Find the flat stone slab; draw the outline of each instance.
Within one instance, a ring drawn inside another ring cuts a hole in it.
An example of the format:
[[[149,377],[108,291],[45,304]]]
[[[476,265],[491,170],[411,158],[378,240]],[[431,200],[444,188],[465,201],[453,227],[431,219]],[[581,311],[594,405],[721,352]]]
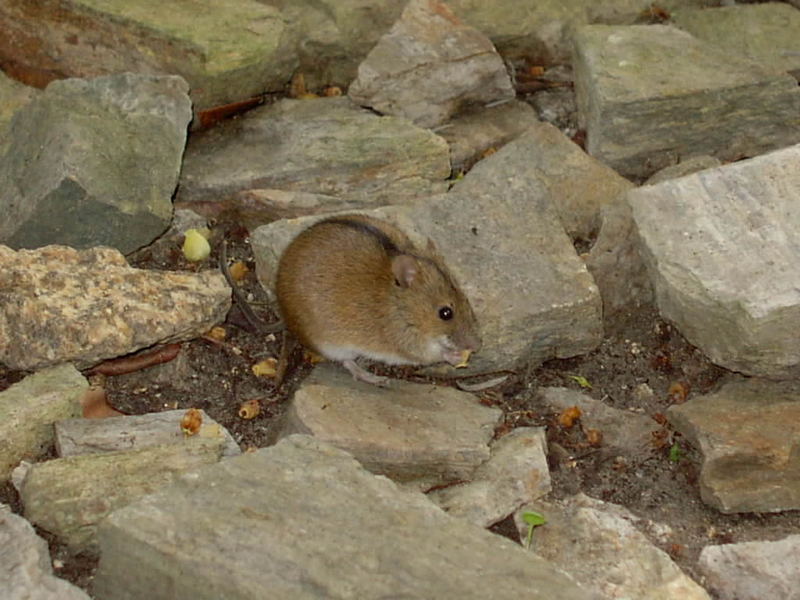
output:
[[[775,512],[800,509],[800,385],[795,382],[773,382],[751,379],[728,383],[718,391],[669,408],[667,414],[671,424],[701,450],[703,457],[700,479],[700,494],[704,502],[724,513],[751,512]]]
[[[54,576],[47,542],[37,535],[32,525],[23,518],[13,513],[8,505],[0,504],[0,593],[8,600],[29,599],[34,600],[90,600],[89,596],[81,589],[66,581]]]
[[[702,9],[682,9],[671,12],[671,22],[696,37],[724,49],[729,53],[745,57],[777,72],[787,72],[800,78],[800,10],[782,2],[766,2],[762,4],[740,4]]]
[[[206,5],[200,10],[193,0],[173,0],[167,6],[139,0],[67,0],[55,6],[21,0],[7,0],[0,9],[0,56],[28,80],[44,82],[63,77],[92,77],[125,71],[181,75],[190,83],[193,106],[200,109],[243,99],[263,93],[267,89],[282,89],[298,62],[280,9],[255,0],[222,0]]]
[[[794,77],[770,69],[669,26],[620,26],[593,25],[578,28],[574,40],[575,88],[580,122],[587,132],[587,152],[627,177],[646,177],[658,170],[691,155],[710,154],[724,161],[736,160],[800,142],[800,90]]]
[[[34,373],[0,393],[0,481],[5,481],[10,475],[12,470],[24,459],[34,459],[49,451],[54,440],[53,422],[82,415],[81,398],[89,386],[85,378],[69,363]]]
[[[716,593],[716,597],[722,600],[763,600],[767,599],[800,600],[800,535],[795,534],[776,541],[757,541],[708,546],[703,549],[698,560],[698,568],[705,577],[706,585]]]
[[[243,190],[270,188],[330,195],[347,200],[359,200],[364,207],[388,204],[444,191],[450,172],[448,148],[445,141],[429,131],[416,127],[405,119],[379,116],[355,105],[346,97],[300,100],[285,100],[253,110],[240,118],[192,138],[186,149],[177,200],[185,202],[210,200],[221,201]]]
[[[588,590],[596,591],[599,598],[606,600],[626,599],[649,600],[710,600],[708,593],[680,569],[665,552],[653,544],[648,538],[670,539],[668,528],[636,516],[624,507],[578,494],[558,502],[537,501],[522,509],[536,511],[547,519],[547,523],[535,529],[531,541],[531,551],[557,564]],[[529,529],[522,519],[520,510],[515,516],[521,539],[526,539]]]
[[[404,117],[423,127],[436,127],[470,104],[484,104],[498,100],[512,100],[516,95],[502,58],[485,35],[456,17],[448,6],[439,0],[411,0],[396,23],[378,42],[359,66],[357,77],[348,88],[348,95],[358,104],[371,107],[381,113]]]
[[[221,438],[208,438],[196,436],[187,438],[182,442],[117,452],[87,454],[51,460],[30,466],[21,484],[20,495],[26,519],[56,536],[74,553],[86,552],[92,554],[97,551],[96,526],[111,512],[171,482],[183,473],[194,469],[201,465],[217,462],[221,456],[225,441]]]
[[[798,145],[745,161],[705,170],[689,176],[634,190],[627,194],[640,240],[639,249],[654,286],[657,303],[662,316],[674,323],[684,336],[717,364],[735,371],[774,378],[790,378],[800,376],[800,345],[797,340],[800,317],[800,212],[796,209],[800,199],[800,149]]]
[[[0,178],[5,182],[0,191],[0,242],[14,248],[35,248],[51,244],[61,244],[79,248],[110,245],[127,254],[151,242],[168,228],[172,214],[172,198],[178,179],[191,111],[187,83],[180,77],[121,73],[91,80],[75,79],[56,81],[17,113],[8,130],[8,150],[0,159]]]
[[[277,445],[221,462],[213,468],[201,469],[170,487],[115,512],[100,527],[101,558],[93,588],[97,597],[106,600],[145,598],[152,600],[260,600],[265,597],[350,599],[359,598],[463,598],[467,599],[512,598],[583,600],[592,597],[546,561],[525,553],[517,544],[447,515],[420,493],[400,490],[392,481],[365,471],[350,455],[312,437],[296,435],[280,441]]]
[[[82,368],[159,343],[175,342],[195,338],[223,319],[231,304],[230,288],[220,272],[210,270],[197,273],[141,270],[130,267],[124,257],[115,249],[103,247],[80,251],[64,246],[48,246],[35,250],[14,251],[0,244],[0,361],[15,369],[35,369],[70,361]]]
[[[283,418],[279,437],[300,433],[310,434],[350,453],[371,472],[386,475],[397,481],[422,480],[427,486],[470,478],[476,467],[489,458],[489,443],[502,418],[501,411],[481,405],[473,395],[452,388],[418,384],[395,380],[386,389],[354,381],[350,374],[338,365],[319,365],[295,393]]]
[[[181,424],[187,410],[172,410],[154,413],[94,419],[79,418],[62,420],[55,423],[55,440],[56,452],[59,457],[64,457],[115,451],[133,450],[165,444],[178,444],[184,442],[185,436]],[[205,438],[221,438],[223,447],[222,456],[233,456],[241,453],[240,448],[229,432],[210,417],[203,410],[199,410],[201,425],[194,435]]]

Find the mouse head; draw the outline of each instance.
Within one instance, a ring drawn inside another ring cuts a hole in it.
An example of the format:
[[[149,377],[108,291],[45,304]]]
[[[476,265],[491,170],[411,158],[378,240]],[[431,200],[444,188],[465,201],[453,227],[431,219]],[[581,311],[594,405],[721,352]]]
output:
[[[396,342],[421,365],[444,361],[454,365],[464,364],[468,355],[465,351],[476,352],[481,345],[477,322],[469,302],[439,258],[433,254],[429,256],[402,253],[391,257],[391,268],[394,279],[393,302],[398,328]],[[434,248],[429,243],[429,251]]]

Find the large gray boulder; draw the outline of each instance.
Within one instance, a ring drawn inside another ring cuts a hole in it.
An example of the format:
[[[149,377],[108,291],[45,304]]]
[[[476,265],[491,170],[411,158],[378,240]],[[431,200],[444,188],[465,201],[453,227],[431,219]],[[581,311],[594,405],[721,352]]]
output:
[[[663,316],[674,323],[687,339],[701,349],[715,363],[735,371],[774,378],[790,378],[800,376],[800,347],[797,336],[800,319],[800,213],[797,209],[800,198],[800,146],[793,146],[770,154],[633,190],[628,195],[639,238],[639,250],[654,286],[658,308]]]
[[[181,77],[142,75],[125,73],[90,80],[74,79],[52,82],[44,92],[16,113],[8,133],[10,140],[7,151],[0,161],[0,179],[5,183],[0,190],[0,242],[15,248],[35,248],[50,244],[60,244],[81,248],[103,245],[112,246],[127,254],[149,243],[168,228],[172,213],[172,196],[177,182],[191,109],[186,82]]]

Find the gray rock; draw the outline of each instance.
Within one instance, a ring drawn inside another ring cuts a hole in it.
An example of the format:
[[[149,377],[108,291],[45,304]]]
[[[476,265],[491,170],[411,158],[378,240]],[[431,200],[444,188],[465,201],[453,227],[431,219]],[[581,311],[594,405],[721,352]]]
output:
[[[241,215],[242,222],[251,230],[259,226],[281,219],[291,219],[311,215],[315,215],[348,210],[356,210],[363,206],[363,202],[356,199],[348,199],[335,196],[307,192],[257,188],[244,190],[234,195],[229,204],[234,211]]]
[[[762,156],[631,191],[628,196],[638,231],[639,248],[654,286],[658,306],[662,316],[675,323],[682,334],[717,364],[735,371],[774,378],[797,377],[800,373],[800,347],[797,343],[797,324],[800,320],[800,215],[795,209],[800,196],[799,145]]]
[[[501,411],[483,406],[470,394],[450,388],[394,381],[385,389],[356,381],[338,365],[319,365],[295,393],[279,427],[278,438],[297,433],[309,434],[350,453],[368,470],[402,482],[421,481],[421,485],[428,486],[469,478],[477,467],[489,457],[489,443],[501,418]]]
[[[603,302],[603,314],[606,319],[637,306],[648,305],[653,301],[652,285],[638,247],[638,241],[631,208],[627,201],[608,204],[600,210],[597,238],[585,259],[587,268],[593,277],[599,289]]]
[[[694,9],[678,10],[671,14],[671,22],[698,38],[722,48],[732,55],[740,55],[776,72],[788,72],[800,79],[800,11],[782,2],[768,2],[761,4],[741,4],[711,9]]]
[[[10,127],[11,140],[7,151],[0,161],[0,177],[5,183],[0,192],[0,209],[5,217],[0,223],[0,242],[14,248],[34,248],[50,244],[62,244],[80,248],[107,245],[128,253],[151,242],[167,228],[172,214],[171,198],[177,182],[191,109],[186,82],[178,77],[162,77],[125,73],[91,80],[72,79],[54,82],[39,96],[17,112]]]
[[[351,99],[358,104],[370,107],[383,114],[405,117],[422,127],[434,127],[443,123],[467,105],[514,99],[515,93],[502,59],[488,38],[478,31],[459,20],[444,3],[438,0],[411,0],[394,26],[378,42],[358,68],[358,75],[349,88],[348,93]]]
[[[518,165],[544,185],[549,202],[555,207],[564,229],[572,239],[588,240],[595,236],[599,226],[600,213],[607,207],[624,203],[623,194],[633,188],[633,184],[584,152],[578,146],[552,125],[540,123],[529,129],[524,166]]]
[[[0,46],[0,56],[24,73],[47,80],[60,77],[93,77],[126,71],[181,75],[190,84],[192,103],[199,110],[255,96],[269,89],[281,90],[297,65],[297,59],[292,47],[296,42],[278,8],[253,0],[208,4],[201,11],[192,0],[172,0],[167,11],[158,6],[119,0],[68,0],[56,6],[35,4],[22,0],[10,0],[0,5],[0,29],[5,37],[18,43]]]
[[[23,85],[8,77],[0,69],[0,157],[6,152],[9,141],[8,131],[12,117],[18,110],[27,104],[40,92],[35,88]]]
[[[0,244],[0,361],[15,369],[32,369],[72,361],[81,368],[155,344],[187,340],[203,333],[222,320],[230,307],[230,289],[221,274],[215,270],[193,273],[142,270],[131,268],[119,252],[110,248],[97,248],[81,251],[63,246],[50,246],[36,250],[13,251]]]
[[[523,427],[515,429],[492,444],[490,457],[471,474],[468,482],[435,489],[428,493],[428,497],[452,516],[465,519],[481,527],[488,527],[504,519],[524,504],[533,501],[550,492],[551,486],[546,454],[546,444],[544,428]]]
[[[66,418],[77,417],[82,414],[81,397],[88,388],[88,383],[72,365],[65,364],[32,374],[0,393],[0,481],[5,481],[22,458],[31,458],[47,454],[53,442],[53,423]]]
[[[303,73],[308,89],[317,90],[326,85],[335,84],[343,88],[355,78],[358,66],[384,33],[388,31],[400,15],[405,5],[395,0],[372,0],[368,2],[361,0],[295,0],[281,4],[281,17],[286,20],[297,43],[295,48],[299,62],[297,72]],[[284,80],[278,90],[283,90]]]
[[[484,335],[484,347],[470,361],[472,371],[504,368],[522,361],[532,364],[552,358],[573,356],[591,351],[602,340],[601,301],[598,290],[582,261],[577,255],[559,217],[557,185],[564,182],[564,173],[555,169],[548,159],[541,158],[543,141],[562,135],[545,123],[536,131],[528,132],[480,162],[444,196],[414,207],[414,217],[428,236],[434,239],[472,301]],[[556,144],[552,150],[566,161],[576,160],[576,171],[584,175],[597,171]]]
[[[185,154],[178,201],[222,200],[242,190],[272,188],[337,196],[346,200],[357,200],[367,207],[410,199],[444,190],[450,171],[447,143],[438,136],[414,126],[406,120],[393,117],[381,117],[355,106],[346,98],[321,98],[306,100],[284,100],[252,111],[239,119],[191,139]]]
[[[459,374],[510,368],[520,361],[536,362],[588,352],[598,345],[602,338],[601,303],[597,288],[564,231],[553,203],[555,194],[548,187],[540,169],[531,166],[531,158],[540,151],[541,137],[529,131],[479,163],[447,193],[407,206],[384,207],[368,213],[395,223],[419,244],[432,239],[473,306],[482,330],[484,345],[480,352],[471,358],[469,368],[459,370]],[[277,222],[258,228],[251,237],[259,281],[270,292],[278,259],[283,250],[297,233],[314,222],[314,218]],[[437,374],[453,377],[454,370],[444,366]],[[558,134],[551,126],[542,125]]]
[[[172,410],[158,413],[114,417],[99,419],[72,419],[62,420],[55,423],[55,444],[57,455],[61,458],[93,453],[132,450],[166,444],[178,444],[183,442],[186,437],[181,427],[181,422],[187,410]],[[226,457],[240,454],[241,450],[229,432],[206,414],[204,410],[199,410],[202,424],[195,435],[204,438],[221,438],[223,442],[222,456]]]
[[[182,473],[219,460],[224,446],[223,437],[187,437],[181,444],[174,443],[135,450],[88,454],[56,459],[32,465],[27,472],[19,490],[25,516],[31,522],[56,536],[74,553],[86,552],[93,555],[97,549],[96,532],[97,524],[111,512],[155,491],[174,480]]]
[[[515,100],[490,107],[482,107],[456,117],[446,124],[436,129],[435,132],[447,141],[450,147],[450,159],[453,173],[466,172],[488,152],[495,151],[539,122],[530,104]]]
[[[719,159],[706,155],[701,155],[688,158],[677,164],[666,167],[658,171],[648,178],[644,185],[654,185],[668,180],[686,176],[705,169],[719,167],[723,164]]]
[[[566,571],[588,590],[596,591],[599,598],[614,600],[622,598],[634,598],[638,600],[711,600],[706,591],[690,578],[661,550],[652,544],[643,532],[658,538],[669,537],[669,532],[664,526],[639,518],[623,507],[578,494],[559,503],[536,501],[516,514],[516,519],[521,539],[525,540],[528,534],[528,525],[521,519],[522,511],[533,510],[547,518],[547,523],[536,528],[532,537],[531,550]]]
[[[698,561],[698,567],[703,574],[708,587],[713,590],[719,600],[763,600],[769,598],[785,600],[800,600],[800,535],[795,534],[776,541],[758,541],[710,546],[703,548]]]
[[[54,576],[47,543],[37,535],[31,524],[21,517],[12,513],[8,505],[0,504],[0,596],[7,600],[90,600],[89,596],[80,589],[68,582]]]
[[[113,513],[100,526],[101,558],[93,588],[98,600],[131,598],[212,600],[222,597],[232,600],[263,598],[265,593],[276,598],[478,598],[585,599],[588,595],[548,562],[525,553],[515,544],[443,513],[419,493],[400,491],[393,482],[364,471],[350,455],[309,436],[292,436],[271,447],[230,459],[185,477],[168,488]]]
[[[800,90],[795,79],[787,74],[777,74],[745,58],[730,53],[676,28],[660,25],[623,27],[593,25],[580,28],[575,35],[575,87],[580,122],[587,132],[587,152],[626,176],[644,177],[687,156],[708,153],[726,162],[800,142]]]
[[[553,410],[559,412],[576,405],[581,411],[581,422],[584,427],[597,429],[603,434],[603,446],[621,450],[632,455],[640,455],[648,449],[652,440],[651,432],[660,427],[650,416],[613,408],[580,392],[563,388],[541,388],[538,393],[538,398]]]
[[[753,379],[728,383],[718,391],[669,408],[667,414],[671,424],[701,450],[703,457],[700,479],[700,494],[704,502],[724,513],[749,512],[775,512],[800,508],[800,454],[797,442],[800,431],[800,385],[795,382],[773,382]]]

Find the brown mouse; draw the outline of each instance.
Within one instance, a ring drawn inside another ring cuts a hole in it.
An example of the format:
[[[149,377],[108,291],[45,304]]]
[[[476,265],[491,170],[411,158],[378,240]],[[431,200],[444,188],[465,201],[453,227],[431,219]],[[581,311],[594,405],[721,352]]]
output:
[[[405,234],[389,223],[362,215],[348,214],[324,219],[304,230],[288,245],[279,262],[276,281],[277,298],[282,317],[287,327],[302,343],[330,360],[341,362],[355,378],[374,384],[384,384],[385,378],[374,375],[357,364],[355,358],[362,357],[393,365],[446,363],[461,365],[482,345],[472,308],[430,241],[424,250],[415,247]]]

